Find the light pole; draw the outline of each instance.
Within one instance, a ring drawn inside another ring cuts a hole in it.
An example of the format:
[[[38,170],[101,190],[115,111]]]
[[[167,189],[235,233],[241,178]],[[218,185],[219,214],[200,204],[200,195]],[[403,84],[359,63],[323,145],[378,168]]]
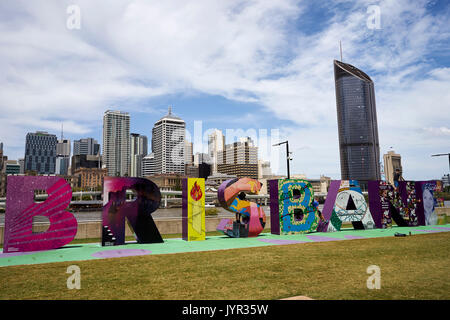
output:
[[[277,144],[272,145],[274,146],[278,146],[284,144],[286,144],[286,150],[287,168],[287,179],[290,179],[290,165],[289,161],[293,159],[290,157],[291,152],[289,152],[289,148],[288,141],[284,141]]]
[[[431,155],[432,157],[439,156],[448,156],[449,160],[449,170],[450,168],[450,153],[446,153],[442,154],[439,154]]]

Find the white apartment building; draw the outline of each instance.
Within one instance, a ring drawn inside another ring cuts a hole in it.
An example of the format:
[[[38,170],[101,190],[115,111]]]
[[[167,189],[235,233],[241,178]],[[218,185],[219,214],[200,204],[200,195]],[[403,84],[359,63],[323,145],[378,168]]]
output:
[[[107,176],[128,176],[130,173],[130,115],[126,112],[107,110],[104,115],[103,120],[103,165],[107,170]]]
[[[168,114],[156,122],[152,130],[152,151],[154,154],[155,167],[156,173],[167,174],[172,173],[181,174],[185,174],[185,157],[184,153],[185,147],[185,121],[171,113],[173,108],[169,107]]]
[[[208,153],[212,163],[212,172],[213,174],[218,172],[217,167],[218,162],[217,160],[217,156],[219,152],[223,152],[225,148],[225,137],[221,131],[217,129],[215,129],[208,137]]]

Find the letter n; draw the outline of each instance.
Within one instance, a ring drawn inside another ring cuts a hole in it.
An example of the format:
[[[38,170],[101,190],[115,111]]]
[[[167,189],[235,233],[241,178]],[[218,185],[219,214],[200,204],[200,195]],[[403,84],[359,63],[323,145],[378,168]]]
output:
[[[412,181],[399,181],[398,188],[398,193],[393,186],[383,181],[369,181],[368,186],[370,209],[375,223],[378,228],[382,228],[389,227],[391,223],[391,218],[395,221],[398,226],[411,226],[424,225],[423,212],[420,212],[417,207],[417,200],[421,198],[421,193],[417,195],[418,184]]]

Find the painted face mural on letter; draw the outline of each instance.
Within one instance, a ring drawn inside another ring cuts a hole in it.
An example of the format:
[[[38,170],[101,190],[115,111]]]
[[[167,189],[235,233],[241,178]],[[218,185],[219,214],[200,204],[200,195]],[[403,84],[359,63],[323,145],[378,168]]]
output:
[[[423,203],[425,219],[425,224],[428,225],[432,225],[437,223],[437,216],[435,212],[434,211],[434,198],[432,186],[425,184],[423,187]]]

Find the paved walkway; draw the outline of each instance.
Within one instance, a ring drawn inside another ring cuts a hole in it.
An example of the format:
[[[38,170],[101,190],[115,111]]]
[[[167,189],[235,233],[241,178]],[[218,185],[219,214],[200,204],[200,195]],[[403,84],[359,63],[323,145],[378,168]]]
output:
[[[351,229],[332,233],[317,233],[286,235],[274,235],[265,233],[253,238],[230,238],[226,236],[216,236],[206,237],[206,241],[184,241],[180,239],[165,239],[164,243],[146,244],[129,243],[121,246],[102,247],[100,243],[67,245],[59,249],[45,251],[21,253],[0,253],[0,267],[19,265],[37,264],[109,258],[117,258],[129,256],[148,255],[219,250],[279,245],[302,244],[329,241],[346,241],[356,239],[365,239],[381,237],[393,237],[396,232],[415,235],[450,231],[450,224],[445,225],[410,227],[394,227],[390,229],[355,230]]]

